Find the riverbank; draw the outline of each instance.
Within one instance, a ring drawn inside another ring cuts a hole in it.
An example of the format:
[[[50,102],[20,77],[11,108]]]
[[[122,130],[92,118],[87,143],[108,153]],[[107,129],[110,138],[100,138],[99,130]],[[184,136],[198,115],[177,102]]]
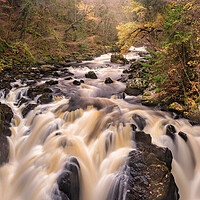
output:
[[[52,199],[60,198],[63,200],[72,199],[75,195],[84,199],[94,199],[92,194],[98,192],[99,200],[118,197],[127,195],[127,200],[134,198],[152,199],[157,197],[179,199],[178,190],[171,171],[172,155],[167,148],[155,146],[152,142],[152,137],[143,131],[149,122],[143,112],[155,112],[140,105],[129,104],[122,99],[125,87],[124,83],[118,81],[124,68],[119,64],[115,65],[110,63],[108,54],[89,62],[77,63],[65,66],[42,65],[37,68],[31,67],[32,73],[37,77],[23,78],[10,83],[12,89],[8,96],[1,96],[1,119],[5,118],[6,110],[11,111],[5,104],[9,105],[13,112],[13,116],[10,120],[12,133],[9,139],[2,142],[2,138],[7,139],[1,132],[0,137],[0,146],[4,147],[5,158],[0,153],[1,164],[5,164],[0,170],[7,169],[14,178],[11,193],[2,192],[4,198],[9,200],[9,194],[12,198],[15,194],[14,186],[18,187],[22,176],[28,187],[37,187],[37,181],[29,181],[29,175],[37,172],[34,180],[38,180],[39,171],[48,175],[43,176],[46,185],[42,189],[44,195],[50,195]],[[16,170],[23,168],[23,172],[30,171],[26,175],[10,171],[11,162]],[[23,187],[19,193],[20,199],[24,199],[28,189]],[[32,193],[31,198],[36,199],[44,199],[36,193]],[[6,177],[1,179],[1,185],[5,186]],[[51,148],[56,153],[57,162],[51,152]],[[106,185],[107,189],[106,193],[100,192]],[[113,174],[113,179],[109,181],[110,174]],[[11,75],[11,71],[7,71],[7,76]],[[49,180],[53,174],[53,182]],[[51,160],[41,159],[42,156]],[[2,90],[0,95],[6,95]],[[127,186],[123,183],[126,178]]]
[[[157,81],[154,77],[154,75],[150,68],[151,59],[149,62],[149,58],[152,58],[152,55],[144,48],[136,48],[134,47],[131,51],[123,56],[123,57],[119,54],[115,54],[111,56],[111,62],[120,64],[124,65],[129,63],[129,68],[123,71],[122,78],[119,80],[126,83],[126,88],[124,92],[128,95],[132,96],[136,96],[141,95],[141,103],[146,106],[153,108],[157,110],[165,111],[171,113],[174,119],[185,118],[189,120],[191,124],[196,125],[200,125],[200,102],[198,97],[195,101],[190,98],[190,101],[184,102],[180,94],[174,95],[174,87],[171,87],[171,93],[169,87],[167,92],[161,87],[160,83],[162,80]]]
[[[126,70],[124,70],[121,78],[119,81],[126,83],[126,88],[124,92],[128,95],[135,96],[142,95],[141,102],[143,105],[151,107],[163,111],[170,112],[175,119],[180,118],[185,118],[189,120],[193,124],[200,124],[200,110],[199,112],[200,103],[197,98],[197,102],[191,102],[191,105],[188,107],[181,102],[179,102],[175,97],[174,99],[170,97],[170,102],[168,96],[164,93],[157,87],[155,82],[146,75],[151,72],[141,64],[141,59],[138,60],[138,53],[131,62],[130,67]],[[29,80],[28,86],[36,83],[35,82],[41,79],[46,77],[50,77],[59,78],[60,74],[56,72],[64,68],[67,73],[67,68],[77,63],[80,63],[85,60],[91,60],[100,54],[105,53],[111,50],[116,49],[111,47],[101,47],[100,49],[92,50],[87,52],[86,54],[74,53],[69,54],[64,57],[60,58],[61,57],[50,58],[47,62],[43,61],[37,62],[21,62],[17,63],[13,62],[11,66],[6,66],[1,70],[0,75],[1,80],[0,83],[0,89],[3,90],[6,96],[11,88],[12,82],[18,80],[25,81]],[[111,62],[124,65],[130,62],[126,59],[118,57],[116,53],[111,56]],[[145,56],[148,52],[145,53],[144,50],[140,52],[140,55]]]
[[[184,188],[189,187],[188,178],[196,172],[195,167],[198,162],[198,151],[193,143],[198,141],[199,126],[193,126],[184,119],[173,119],[172,113],[162,112],[155,108],[141,105],[142,94],[148,88],[146,82],[140,80],[133,74],[137,74],[129,64],[115,64],[110,62],[111,53],[96,58],[92,61],[72,62],[67,65],[54,65],[50,64],[34,66],[30,66],[28,73],[21,72],[15,71],[5,71],[7,79],[15,74],[18,79],[8,82],[12,90],[5,90],[0,92],[2,113],[8,110],[6,104],[12,109],[13,115],[9,129],[13,132],[11,137],[5,140],[6,136],[1,133],[0,141],[4,147],[8,145],[8,140],[11,147],[4,150],[5,154],[10,150],[10,160],[1,170],[6,169],[10,170],[10,163],[14,163],[16,170],[20,168],[30,171],[24,179],[31,188],[36,187],[34,180],[29,183],[29,174],[37,172],[32,167],[36,163],[42,173],[49,175],[44,177],[46,185],[42,188],[46,195],[53,195],[56,199],[67,195],[67,198],[74,193],[71,185],[77,185],[77,192],[80,186],[84,193],[75,193],[88,200],[97,189],[99,193],[99,200],[118,197],[126,194],[128,199],[132,197],[145,199],[168,199],[179,199],[179,193],[182,199],[192,199],[195,187],[190,188],[188,193],[191,198],[184,194]],[[101,192],[108,181],[104,177],[109,177],[114,174],[113,185],[109,182],[109,187],[106,194]],[[23,188],[19,191],[22,200],[29,189]],[[18,181],[23,174],[18,173],[16,179],[16,188],[19,184]],[[196,184],[198,177],[196,173],[192,179],[192,184]],[[140,90],[141,94],[134,96],[128,93]],[[62,190],[65,185],[65,180],[69,180],[67,188],[71,190]],[[71,173],[64,173],[72,167],[76,170]],[[1,156],[4,164],[9,158]],[[187,150],[187,158],[180,156]],[[49,178],[51,175],[55,176],[50,184]],[[33,199],[44,199],[39,197],[34,194]],[[124,189],[118,189],[124,186],[125,178],[127,183]],[[87,183],[91,181],[95,181],[91,186]],[[81,185],[78,178],[81,172]],[[16,191],[12,189],[12,198]],[[179,170],[185,171],[180,176]],[[4,191],[5,199],[9,199]],[[97,176],[97,182],[92,179]],[[47,160],[41,159],[44,155]],[[53,188],[56,183],[58,188]],[[16,171],[9,174],[17,174]],[[2,120],[5,115],[1,115]],[[161,181],[160,177],[165,177]],[[140,83],[143,87],[139,88]],[[92,174],[89,176],[84,174]],[[39,178],[34,176],[36,180]],[[98,189],[94,186],[98,185]]]

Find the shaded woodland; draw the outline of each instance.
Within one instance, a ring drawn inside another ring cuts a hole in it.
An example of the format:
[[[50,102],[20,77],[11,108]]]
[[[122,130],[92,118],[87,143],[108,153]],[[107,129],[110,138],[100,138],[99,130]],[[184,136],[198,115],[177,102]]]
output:
[[[177,102],[184,107],[184,109],[189,110],[198,115],[200,99],[200,17],[200,1],[194,1],[182,0],[176,1],[154,0],[77,0],[0,0],[0,70],[9,69],[16,66],[30,66],[48,63],[52,64],[55,63],[65,64],[70,61],[80,61],[85,59],[89,59],[104,52],[121,50],[122,53],[126,52],[130,46],[146,46],[151,56],[146,58],[147,62],[140,63],[146,70],[145,78],[156,85],[156,95],[167,104]]]
[[[101,52],[108,45],[114,44],[117,39],[117,33],[116,26],[121,22],[126,22],[126,15],[122,14],[124,12],[122,8],[124,1],[108,1],[104,0],[100,1],[61,0],[47,0],[43,1],[31,0],[20,0],[16,1],[2,0],[0,3],[0,40],[1,44],[0,49],[1,53],[8,51],[12,54],[8,56],[16,61],[17,57],[23,61],[25,60],[32,61],[43,61],[48,62],[55,59],[62,59],[62,57],[70,57],[72,53],[77,59],[96,54],[97,51]],[[4,57],[5,61],[5,65],[9,65],[8,59]],[[24,58],[22,54],[27,54]],[[23,59],[20,58],[21,55]]]

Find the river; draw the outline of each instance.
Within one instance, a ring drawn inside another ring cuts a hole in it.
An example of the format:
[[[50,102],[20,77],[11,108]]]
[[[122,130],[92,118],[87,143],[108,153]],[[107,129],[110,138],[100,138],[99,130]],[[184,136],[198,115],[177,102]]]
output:
[[[8,138],[10,149],[9,162],[0,168],[0,194],[1,200],[40,200],[61,199],[56,192],[58,187],[57,180],[64,168],[70,168],[70,162],[81,177],[74,185],[74,190],[80,189],[80,200],[106,200],[112,184],[120,172],[128,154],[131,150],[135,148],[135,143],[131,138],[131,124],[136,124],[138,129],[141,129],[152,136],[152,142],[157,145],[163,147],[167,147],[171,150],[173,155],[172,170],[182,200],[200,200],[200,163],[199,159],[200,145],[200,126],[193,126],[185,119],[173,119],[170,114],[140,105],[140,96],[135,97],[133,96],[124,95],[125,83],[118,81],[121,77],[123,70],[128,68],[129,64],[124,66],[110,63],[110,54],[106,54],[94,59],[93,61],[85,61],[79,64],[73,64],[67,69],[70,71],[72,79],[66,78],[64,75],[59,78],[51,78],[59,83],[51,87],[54,92],[53,102],[39,105],[32,110],[24,118],[21,112],[25,106],[25,103],[18,107],[17,103],[20,97],[27,97],[28,86],[20,80],[15,81],[19,87],[14,87],[5,99],[1,94],[1,102],[5,103],[11,107],[14,113],[14,117],[11,126],[12,136]],[[174,140],[166,134],[166,128],[169,124],[174,126],[176,131]],[[145,125],[141,128],[137,124],[132,117],[134,114],[145,120]],[[85,74],[90,71],[94,71],[98,78],[94,79],[85,78]],[[109,76],[114,82],[106,85],[105,80]],[[35,83],[38,85],[42,84],[50,78],[45,78]],[[187,140],[180,136],[180,132],[187,134]],[[80,81],[80,85],[73,84],[74,80]],[[77,194],[74,193],[72,199],[78,199]],[[37,102],[38,96],[32,100],[32,103]],[[132,54],[138,59],[138,53]]]

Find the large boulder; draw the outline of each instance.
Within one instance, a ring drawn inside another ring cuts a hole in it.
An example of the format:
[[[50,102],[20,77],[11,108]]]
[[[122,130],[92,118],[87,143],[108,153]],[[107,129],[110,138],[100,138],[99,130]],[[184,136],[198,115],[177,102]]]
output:
[[[0,102],[0,135],[10,136],[11,135],[10,126],[11,121],[13,117],[13,113],[11,108],[5,104],[1,104]]]
[[[167,148],[162,148],[155,145],[151,144],[151,136],[140,131],[134,133],[135,141],[137,145],[137,149],[129,153],[128,164],[130,169],[130,173],[128,181],[128,186],[127,190],[128,190],[126,197],[127,200],[137,199],[146,200],[154,200],[152,199],[161,200],[175,200],[179,199],[178,189],[175,183],[174,178],[171,172],[172,155],[170,150]]]
[[[145,91],[143,94],[142,99],[141,101],[143,105],[148,106],[153,106],[153,107],[159,104],[161,100],[159,95],[157,92],[156,94],[154,90],[149,90],[151,91]]]
[[[31,104],[27,104],[22,110],[22,116],[25,117],[26,117],[26,116],[30,111],[35,109],[36,106],[37,108],[37,104],[33,103],[29,103]]]
[[[9,150],[9,146],[8,141],[6,137],[9,136],[11,136],[10,124],[13,117],[13,113],[10,107],[5,104],[1,104],[0,102],[0,166],[7,162],[8,162]]]
[[[74,79],[73,84],[78,86],[81,85],[81,82],[77,80],[75,80]]]
[[[111,54],[111,59],[109,60],[113,63],[120,64],[128,64],[129,62],[127,59],[122,56],[118,54],[113,54],[112,56]]]
[[[40,104],[47,104],[53,101],[53,97],[52,94],[46,93],[43,94],[38,98],[37,103]]]
[[[80,196],[80,167],[78,162],[76,158],[74,157],[72,157],[69,162],[67,162],[65,166],[63,171],[57,179],[58,188],[55,193],[53,199],[68,200],[79,200]]]
[[[133,78],[135,79],[130,79],[126,82],[126,86],[125,93],[131,96],[135,96],[143,94],[143,91],[148,87],[148,83],[145,79],[139,78]]]
[[[109,77],[108,76],[105,80],[105,84],[109,84],[113,83],[113,80]]]
[[[7,98],[6,97],[12,88],[10,84],[10,81],[7,81],[2,79],[1,81],[0,79],[0,90],[3,90],[4,91],[4,95],[3,98]]]
[[[2,133],[0,133],[0,167],[4,164],[8,162],[9,160],[9,146],[8,141],[6,137],[7,136],[2,135]]]
[[[86,76],[84,77],[92,79],[97,79],[97,76],[94,71],[90,71],[84,75]]]
[[[52,65],[42,65],[37,69],[39,70],[41,74],[49,73],[53,71],[57,71],[58,70],[57,67],[56,67]]]
[[[41,85],[34,87],[30,87],[28,90],[27,95],[28,97],[33,99],[38,95],[46,93],[51,93],[53,92],[50,88],[45,85]]]
[[[121,200],[119,199],[133,200],[137,199],[138,200],[178,200],[179,198],[178,189],[171,171],[172,156],[171,151],[167,148],[162,148],[152,144],[151,141],[151,136],[141,131],[133,131],[133,139],[136,143],[136,148],[129,153],[127,161],[124,166],[122,171],[116,179],[116,181],[111,187],[107,200]]]
[[[58,84],[58,81],[52,80],[48,81],[46,81],[45,84],[50,86]]]

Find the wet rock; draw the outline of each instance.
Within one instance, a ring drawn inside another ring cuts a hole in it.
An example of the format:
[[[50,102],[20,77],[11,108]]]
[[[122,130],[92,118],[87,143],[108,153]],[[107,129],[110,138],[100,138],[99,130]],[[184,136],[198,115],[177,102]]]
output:
[[[8,141],[6,137],[7,136],[2,135],[2,132],[0,131],[1,132],[0,135],[0,167],[4,164],[8,162],[9,160],[9,146]]]
[[[135,134],[135,140],[137,143],[140,142],[144,143],[148,145],[151,145],[151,138],[150,134],[145,134],[144,132],[140,131],[136,131]]]
[[[49,88],[44,85],[38,85],[40,86],[32,87],[29,88],[27,93],[28,97],[32,98],[32,99],[36,97],[38,95],[46,93],[52,93],[53,91]]]
[[[55,72],[54,71],[53,76],[58,77],[60,77],[60,74],[58,72]]]
[[[13,117],[13,113],[11,108],[5,104],[1,104],[0,102],[0,166],[7,162],[8,162],[9,158],[8,159],[9,153],[9,145],[6,136],[11,136],[10,124]]]
[[[58,177],[57,181],[60,192],[61,191],[67,195],[68,197],[68,195],[71,196],[70,191],[70,189],[69,189],[71,185],[71,176],[72,176],[71,172],[66,170],[67,171],[63,171],[61,175]]]
[[[19,85],[18,84],[14,84],[13,87],[15,88],[19,88]]]
[[[48,85],[52,86],[50,85],[54,85],[58,84],[58,81],[52,80],[48,81],[45,82],[45,84]]]
[[[53,198],[53,200],[70,200],[66,194],[60,191],[58,192],[57,193]]]
[[[151,152],[154,153],[159,160],[165,163],[165,164],[171,172],[172,155],[171,151],[167,148],[163,148],[159,147],[156,145],[152,144]]]
[[[67,67],[65,68],[60,69],[61,72],[65,72],[68,73],[69,71],[69,69]],[[69,67],[70,67],[70,66],[69,65]]]
[[[111,55],[111,60],[109,60],[113,63],[120,64],[128,64],[129,62],[127,59],[122,56],[118,54],[113,54],[115,55]]]
[[[152,153],[141,150],[135,150],[129,153],[128,167],[130,168],[130,172],[127,184],[127,189],[126,200],[131,200],[135,199],[140,200],[155,200],[153,199],[160,200],[175,200],[179,199],[178,189],[175,183],[173,176],[169,170],[162,161],[161,161]]]
[[[37,107],[37,104],[29,104],[23,108],[22,111],[22,116],[25,118],[28,113],[32,110],[34,110],[35,107]]]
[[[177,102],[174,102],[168,106],[168,110],[167,111],[171,112],[175,119],[181,117],[182,119],[183,115],[183,114],[185,110],[185,109],[182,105]]]
[[[38,98],[37,103],[40,104],[45,104],[49,103],[53,101],[53,96],[52,95],[48,93],[45,93],[43,94]]]
[[[135,199],[140,200],[178,200],[179,198],[178,189],[171,171],[172,156],[171,152],[168,148],[164,148],[151,144],[151,136],[140,131],[136,133],[135,139],[136,145],[136,149],[130,152],[128,156],[128,159],[123,168],[122,172],[116,177],[116,181],[111,187],[107,200],[120,200],[122,199],[131,200]]]
[[[0,102],[0,135],[9,136],[11,136],[11,132],[10,127],[11,120],[13,117],[13,113],[11,108],[5,104],[1,104]]]
[[[131,79],[127,80],[126,85],[125,93],[129,95],[134,96],[142,95],[144,91],[148,86],[148,82],[145,80],[141,78],[133,78],[135,79]]]
[[[138,114],[134,114],[132,117],[134,121],[135,121],[137,125],[140,130],[143,130],[146,125],[146,120],[139,115]]]
[[[64,195],[60,195],[60,196],[62,200],[66,200],[67,198],[71,200],[79,200],[80,194],[80,183],[79,179],[80,175],[80,167],[78,162],[76,158],[72,157],[69,162],[65,164],[64,170],[60,175],[57,180],[58,188],[59,189],[58,194],[66,194]]]
[[[28,100],[28,99],[23,97],[22,98],[21,97],[17,103],[18,107],[19,107],[23,104],[29,101]]]
[[[93,79],[97,79],[97,76],[94,71],[89,71],[86,75],[85,73],[85,77],[88,78]]]
[[[159,94],[155,93],[155,91],[147,91],[143,93],[142,99],[141,101],[143,105],[148,106],[154,106],[158,105],[160,101]]]
[[[4,98],[6,98],[7,94],[9,94],[9,93],[12,88],[10,84],[10,82],[6,82],[2,80],[1,79],[0,86],[0,90],[3,90],[4,94]]]
[[[141,95],[143,94],[143,90],[142,90],[138,88],[126,88],[124,92],[128,95],[132,96],[136,96]]]
[[[188,139],[187,134],[181,131],[177,134],[186,142],[188,141]]]
[[[55,67],[52,65],[41,65],[38,69],[41,74],[48,73],[54,71],[58,70],[57,69],[57,67]]]
[[[78,86],[81,85],[81,82],[80,82],[76,80],[75,81],[74,79],[73,84]]]
[[[128,79],[132,79],[134,77],[133,74],[129,74],[128,77]]]
[[[0,102],[0,109],[1,119],[0,117],[1,121],[2,123],[2,121],[6,123],[10,123],[12,118],[13,118],[13,113],[11,108],[5,104],[1,104]]]
[[[131,127],[133,131],[136,131],[137,127],[135,124],[131,124]]]
[[[157,158],[158,159],[165,163],[165,164],[171,172],[172,155],[171,151],[167,148],[158,147],[158,146],[151,143],[151,136],[142,131],[136,131],[135,134],[134,138],[138,149],[140,149],[146,152],[154,153]]]
[[[34,85],[37,81],[36,80],[28,80],[28,81],[26,81],[26,83],[28,86]],[[25,82],[25,81],[24,82]]]
[[[132,69],[127,69],[123,70],[123,73],[127,74],[128,73],[133,73],[135,71]]]
[[[68,77],[63,80],[72,80],[74,78],[70,77]]]
[[[80,83],[84,83],[84,80],[80,80]]]
[[[75,74],[74,73],[70,72],[66,73],[71,76]]]
[[[166,135],[167,135],[173,139],[171,140],[174,140],[176,135],[175,136],[176,130],[174,126],[170,124],[171,125],[167,125],[166,130]]]
[[[105,84],[109,84],[113,83],[113,80],[109,77],[108,76],[105,80]]]
[[[149,84],[145,79],[139,78],[135,78],[133,79],[129,79],[126,83],[126,89],[137,89],[143,92],[148,86]]]

